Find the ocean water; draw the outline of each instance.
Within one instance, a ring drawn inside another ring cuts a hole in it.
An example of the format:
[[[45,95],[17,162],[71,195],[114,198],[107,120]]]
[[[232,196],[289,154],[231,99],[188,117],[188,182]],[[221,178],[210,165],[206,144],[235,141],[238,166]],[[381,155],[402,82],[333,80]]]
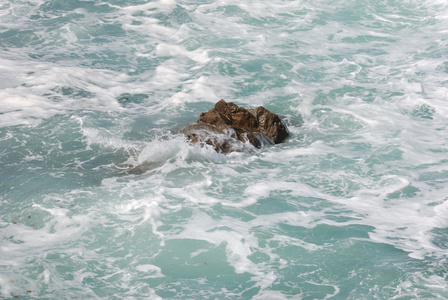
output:
[[[0,298],[48,299],[448,299],[448,2],[441,0],[247,0],[1,0],[0,5]],[[251,109],[261,105],[281,116],[292,134],[284,143],[226,155],[187,142],[178,130],[196,121],[200,113],[208,110],[221,98]]]

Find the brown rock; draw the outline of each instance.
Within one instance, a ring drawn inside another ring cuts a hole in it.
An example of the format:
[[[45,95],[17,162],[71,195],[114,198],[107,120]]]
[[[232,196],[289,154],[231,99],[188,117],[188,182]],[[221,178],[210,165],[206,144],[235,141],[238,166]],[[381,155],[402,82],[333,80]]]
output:
[[[248,150],[247,143],[259,148],[264,144],[276,144],[281,142],[289,135],[286,127],[277,115],[260,106],[256,109],[247,109],[240,107],[233,103],[221,100],[216,103],[214,107],[207,112],[201,113],[200,117],[197,123],[184,128],[182,131],[192,143],[202,143],[212,145],[216,151],[226,153],[234,151],[243,151]]]
[[[270,112],[265,108],[260,106],[256,110],[255,114],[257,118],[259,130],[267,136],[276,144],[282,142],[289,135],[287,130],[284,124],[282,123],[280,118],[275,114]]]

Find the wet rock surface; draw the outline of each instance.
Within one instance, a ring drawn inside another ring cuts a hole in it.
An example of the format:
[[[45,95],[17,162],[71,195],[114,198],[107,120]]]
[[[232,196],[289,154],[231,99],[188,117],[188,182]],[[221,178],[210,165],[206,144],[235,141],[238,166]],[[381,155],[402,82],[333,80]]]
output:
[[[197,123],[188,126],[181,130],[187,137],[190,142],[206,144],[213,146],[216,151],[222,153],[228,153],[234,151],[247,151],[254,147],[259,148],[267,144],[278,144],[285,140],[289,135],[286,127],[278,116],[261,106],[255,109],[248,109],[240,107],[233,103],[221,100],[216,103],[214,107],[208,111],[201,114]]]

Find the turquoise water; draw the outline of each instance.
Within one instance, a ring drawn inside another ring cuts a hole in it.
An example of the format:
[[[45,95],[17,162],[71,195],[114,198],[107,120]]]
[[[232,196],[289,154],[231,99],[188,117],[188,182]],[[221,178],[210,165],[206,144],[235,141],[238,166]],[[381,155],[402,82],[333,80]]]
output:
[[[233,1],[171,0],[2,0],[0,10],[0,298],[35,299],[448,299],[448,73],[448,3],[438,0]],[[210,148],[189,144],[177,130],[196,121],[200,113],[209,109],[221,98],[249,108],[261,105],[281,116],[292,134],[286,142],[245,153],[217,154]]]

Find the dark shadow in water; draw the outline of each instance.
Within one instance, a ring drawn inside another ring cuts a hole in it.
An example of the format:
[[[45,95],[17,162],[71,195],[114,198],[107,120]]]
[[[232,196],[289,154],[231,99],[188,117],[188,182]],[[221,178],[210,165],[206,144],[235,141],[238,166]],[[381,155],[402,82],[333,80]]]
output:
[[[123,163],[116,166],[115,167],[115,171],[113,174],[113,176],[137,175],[143,174],[147,172],[163,165],[163,163],[161,162],[156,162],[146,161],[142,163],[134,165],[134,164],[127,163]]]

